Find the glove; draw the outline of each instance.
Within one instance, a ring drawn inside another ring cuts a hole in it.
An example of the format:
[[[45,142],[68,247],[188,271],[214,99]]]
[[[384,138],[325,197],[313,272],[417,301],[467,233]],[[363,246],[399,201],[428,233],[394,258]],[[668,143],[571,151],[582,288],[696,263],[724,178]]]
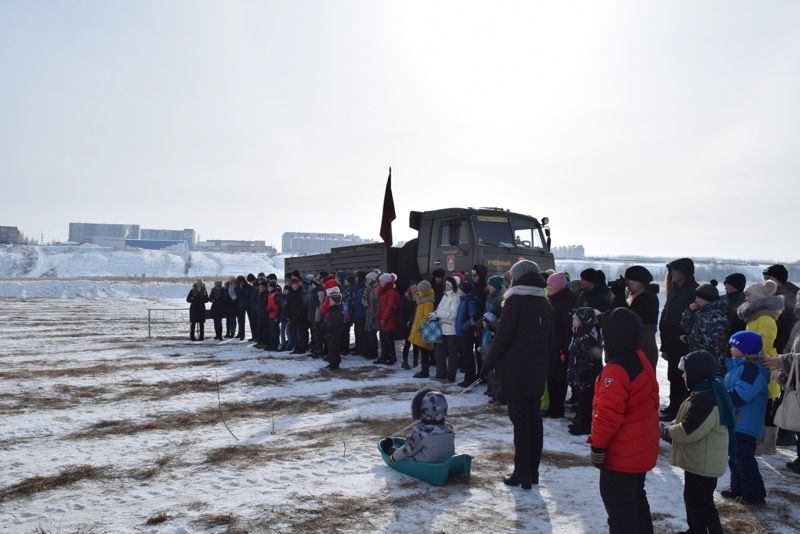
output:
[[[660,435],[661,439],[669,443],[672,443],[672,439],[669,430],[669,426],[664,423],[660,423]]]
[[[606,449],[591,447],[591,454],[590,456],[592,464],[599,469],[603,468],[606,454]]]
[[[390,455],[389,455],[388,459],[389,463],[394,463],[396,461],[393,455],[394,454]]]
[[[387,454],[391,454],[393,451],[392,449],[394,444],[393,439],[388,437],[381,440],[380,445],[382,451]]]

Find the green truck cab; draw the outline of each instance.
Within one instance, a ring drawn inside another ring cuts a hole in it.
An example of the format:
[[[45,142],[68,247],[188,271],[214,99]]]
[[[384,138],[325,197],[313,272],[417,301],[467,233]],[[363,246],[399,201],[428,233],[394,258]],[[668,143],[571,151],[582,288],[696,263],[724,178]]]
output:
[[[550,234],[547,217],[540,221],[533,217],[497,208],[449,208],[424,212],[411,211],[408,225],[418,232],[418,236],[399,247],[388,247],[380,243],[334,248],[330,253],[288,258],[284,261],[287,277],[294,269],[301,273],[369,271],[376,268],[383,272],[395,272],[403,286],[406,280],[428,278],[434,269],[441,268],[448,272],[470,272],[475,264],[486,264],[490,276],[504,273],[516,262],[522,259],[535,261],[543,271],[554,267],[554,259],[550,249]]]

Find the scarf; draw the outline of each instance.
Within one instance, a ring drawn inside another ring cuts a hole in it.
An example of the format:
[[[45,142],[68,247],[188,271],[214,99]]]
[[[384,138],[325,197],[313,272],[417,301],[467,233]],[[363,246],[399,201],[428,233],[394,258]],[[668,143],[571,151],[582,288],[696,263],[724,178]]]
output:
[[[516,295],[525,296],[532,296],[546,298],[546,290],[547,289],[533,286],[520,285],[518,286],[513,286],[505,291],[503,298],[504,303],[512,296]]]
[[[697,383],[692,387],[692,391],[712,391],[714,395],[719,411],[721,424],[728,428],[729,438],[729,456],[734,457],[736,453],[736,441],[735,432],[736,422],[735,411],[730,396],[720,378],[717,377],[711,380],[707,380]]]

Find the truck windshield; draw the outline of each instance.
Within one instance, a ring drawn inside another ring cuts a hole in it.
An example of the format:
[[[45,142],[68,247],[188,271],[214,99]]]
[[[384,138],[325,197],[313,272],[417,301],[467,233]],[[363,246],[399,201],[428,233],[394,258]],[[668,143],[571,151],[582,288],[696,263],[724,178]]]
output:
[[[502,216],[491,216],[477,215],[474,221],[476,236],[479,245],[488,245],[509,248],[514,248],[514,236],[508,217]]]

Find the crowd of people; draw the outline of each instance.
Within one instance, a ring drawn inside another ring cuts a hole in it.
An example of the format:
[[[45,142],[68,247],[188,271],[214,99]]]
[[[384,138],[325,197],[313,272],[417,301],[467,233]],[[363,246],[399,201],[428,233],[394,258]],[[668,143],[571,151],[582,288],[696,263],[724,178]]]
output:
[[[774,453],[776,445],[797,444],[798,457],[786,467],[800,474],[800,442],[794,432],[779,432],[773,421],[784,390],[794,388],[785,382],[800,350],[800,299],[784,265],[773,265],[763,272],[764,279],[749,284],[741,272],[726,276],[721,293],[715,280],[696,282],[693,260],[682,258],[668,263],[663,309],[658,294],[662,289],[645,266],[631,265],[620,279],[608,282],[603,270],[586,269],[574,280],[568,272],[541,272],[534,262],[521,260],[503,275],[488,276],[487,266],[475,265],[470,273],[434,271],[429,280],[398,280],[396,274],[375,272],[292,274],[282,289],[275,274],[232,278],[227,282],[217,281],[209,294],[198,279],[187,298],[190,303],[191,338],[202,340],[206,302],[210,302],[216,340],[224,337],[245,339],[246,316],[256,348],[324,358],[330,371],[339,369],[344,355],[362,356],[378,364],[410,370],[414,379],[431,379],[468,388],[485,382],[489,402],[506,405],[514,431],[514,470],[503,482],[528,489],[538,482],[543,439],[543,417],[562,418],[574,408],[569,433],[588,436],[592,461],[600,470],[600,488],[611,532],[653,532],[644,485],[646,473],[655,466],[660,438],[672,443],[672,462],[686,471],[684,496],[690,532],[722,532],[712,496],[726,465],[731,470],[731,486],[720,494],[748,505],[765,505],[766,492],[754,455]],[[667,364],[669,404],[660,409],[656,371],[660,356]],[[545,394],[550,405],[543,414],[540,407]],[[405,342],[399,358],[395,342]]]

